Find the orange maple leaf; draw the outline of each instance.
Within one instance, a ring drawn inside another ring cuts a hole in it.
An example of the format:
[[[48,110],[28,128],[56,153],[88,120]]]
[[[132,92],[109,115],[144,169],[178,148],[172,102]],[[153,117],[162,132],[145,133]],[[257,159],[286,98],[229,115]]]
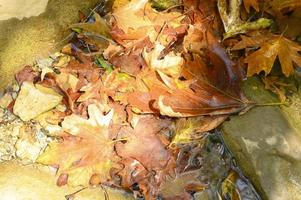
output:
[[[274,63],[278,56],[280,62],[283,74],[287,77],[293,73],[294,69],[293,63],[294,63],[301,67],[301,55],[297,52],[301,52],[301,46],[294,42],[282,36],[273,36],[268,40],[267,40],[261,44],[261,48],[253,53],[249,55],[245,58],[245,61],[248,65],[247,75],[250,76],[260,73],[262,71],[264,71],[266,75],[270,73]]]
[[[88,185],[91,177],[97,175],[100,181],[104,182],[110,179],[110,171],[118,160],[114,150],[114,143],[109,134],[108,127],[113,115],[113,111],[111,111],[105,116],[101,115],[101,112],[97,106],[93,104],[88,107],[89,115],[90,116],[89,120],[84,119],[74,114],[65,118],[62,124],[63,130],[70,134],[68,134],[63,136],[61,142],[52,142],[43,154],[38,158],[37,162],[48,165],[58,166],[59,182],[62,177],[67,177],[69,185],[77,186],[81,185],[84,186]]]

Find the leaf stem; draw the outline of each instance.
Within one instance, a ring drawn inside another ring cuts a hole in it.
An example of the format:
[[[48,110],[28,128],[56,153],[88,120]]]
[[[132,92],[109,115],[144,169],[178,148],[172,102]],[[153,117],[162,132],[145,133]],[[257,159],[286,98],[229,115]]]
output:
[[[277,106],[284,105],[288,105],[288,103],[284,102],[277,102],[271,103],[273,102],[269,103],[256,103],[253,105],[258,106]]]

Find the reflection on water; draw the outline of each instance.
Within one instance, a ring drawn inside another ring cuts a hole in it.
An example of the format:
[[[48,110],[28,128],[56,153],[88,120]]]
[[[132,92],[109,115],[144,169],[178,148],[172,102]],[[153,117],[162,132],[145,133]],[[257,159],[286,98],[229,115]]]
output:
[[[257,193],[253,186],[250,182],[242,173],[239,168],[236,164],[235,160],[228,149],[224,143],[220,132],[216,131],[216,132],[210,135],[206,139],[205,144],[201,154],[203,162],[203,164],[201,168],[199,177],[201,178],[206,177],[208,182],[208,186],[206,190],[201,192],[201,194],[194,194],[194,198],[197,200],[261,200],[260,196]]]

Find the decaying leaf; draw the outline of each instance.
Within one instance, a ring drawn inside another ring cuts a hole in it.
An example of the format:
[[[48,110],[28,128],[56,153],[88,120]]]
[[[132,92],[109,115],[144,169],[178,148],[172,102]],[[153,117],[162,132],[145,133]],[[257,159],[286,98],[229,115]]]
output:
[[[202,60],[197,56],[194,57],[193,61],[187,62],[182,73],[186,81],[174,79],[160,72],[160,80],[156,74],[156,73],[148,71],[145,75],[141,76],[142,79],[149,89],[149,92],[136,91],[132,93],[128,94],[128,102],[133,106],[146,113],[153,112],[173,117],[184,117],[204,115],[216,115],[233,113],[243,109],[248,105],[239,89],[232,88],[231,84],[225,84],[222,82],[227,81],[231,82],[231,79],[225,80],[226,78],[224,74],[230,72],[225,72],[225,65],[221,59],[212,52],[212,63],[215,67],[207,67]],[[232,79],[237,75],[233,75]]]
[[[60,74],[56,76],[56,81],[57,83],[60,87],[62,89],[65,91],[68,91],[66,90],[71,89],[74,93],[77,89],[77,85],[79,81],[78,78],[71,74],[67,73],[60,73]]]
[[[44,86],[38,84],[34,85],[34,84],[28,82],[24,82],[21,87],[21,89],[17,98],[15,102],[13,110],[14,114],[18,115],[23,121],[28,121],[49,110],[53,108],[58,105],[61,101],[62,100],[62,96],[55,92],[53,89],[44,87]]]
[[[292,89],[294,88],[292,83],[288,83],[280,79],[279,77],[275,76],[265,76],[261,78],[265,86],[265,89],[269,90],[277,95],[280,101],[281,102],[285,102],[285,101],[287,97],[286,95],[287,89]]]
[[[27,81],[28,82],[32,82],[37,81],[39,74],[39,72],[34,70],[33,67],[26,65],[28,66],[26,66],[15,75],[16,80],[20,86],[23,82]]]
[[[125,143],[118,143],[116,147],[118,154],[125,158],[133,158],[140,162],[145,167],[149,170],[161,170],[165,168],[167,163],[171,159],[171,155],[165,148],[164,144],[156,134],[157,134],[163,129],[168,127],[169,121],[159,120],[151,116],[146,117],[141,117],[133,131],[131,128],[127,128],[118,134],[121,136],[119,137],[127,139]],[[139,151],[136,150],[139,148]]]
[[[110,170],[116,166],[116,162],[118,159],[114,152],[114,143],[108,131],[108,127],[113,115],[113,111],[111,111],[106,115],[102,115],[101,112],[96,105],[89,105],[89,114],[90,118],[87,120],[77,116],[73,115],[66,117],[63,123],[63,130],[70,134],[62,136],[62,141],[52,142],[43,154],[38,158],[38,162],[44,164],[57,166],[59,169],[58,174],[61,176],[67,174],[68,184],[76,186],[81,185],[88,185],[92,175],[97,175],[100,179],[101,182],[105,182],[110,179]]]

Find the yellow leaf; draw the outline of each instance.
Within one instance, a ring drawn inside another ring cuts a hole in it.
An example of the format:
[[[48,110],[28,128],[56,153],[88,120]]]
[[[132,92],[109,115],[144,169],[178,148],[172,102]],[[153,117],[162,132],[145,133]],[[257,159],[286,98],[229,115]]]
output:
[[[66,90],[71,89],[74,93],[76,90],[76,89],[78,81],[79,81],[77,77],[73,75],[68,73],[63,72],[61,73],[60,74],[56,76],[56,81],[61,88],[65,91],[68,91]]]
[[[171,145],[183,144],[190,143],[195,140],[197,140],[203,138],[203,133],[204,133],[213,129],[220,125],[227,117],[227,115],[221,115],[219,116],[205,116],[197,117],[181,118],[177,119],[175,126],[175,130],[173,138],[171,142]]]
[[[287,77],[293,73],[294,69],[293,63],[297,64],[297,66],[301,67],[301,55],[297,52],[301,51],[301,46],[294,42],[281,36],[275,36],[268,40],[262,44],[261,48],[253,53],[246,57],[245,61],[248,65],[248,69],[247,74],[249,76],[260,73],[262,71],[264,71],[266,75],[270,73],[274,63],[278,56],[280,62],[283,74]]]
[[[38,158],[37,162],[47,165],[53,165],[59,167],[58,175],[67,174],[68,176],[68,184],[75,186],[81,185],[88,186],[91,176],[97,173],[102,183],[110,179],[110,170],[115,166],[118,159],[114,151],[114,143],[110,137],[108,130],[108,127],[111,121],[113,114],[112,109],[105,117],[95,104],[88,107],[88,111],[90,118],[87,120],[73,115],[66,117],[63,123],[63,130],[71,134],[62,137],[62,142],[54,142],[50,143],[49,148]]]

